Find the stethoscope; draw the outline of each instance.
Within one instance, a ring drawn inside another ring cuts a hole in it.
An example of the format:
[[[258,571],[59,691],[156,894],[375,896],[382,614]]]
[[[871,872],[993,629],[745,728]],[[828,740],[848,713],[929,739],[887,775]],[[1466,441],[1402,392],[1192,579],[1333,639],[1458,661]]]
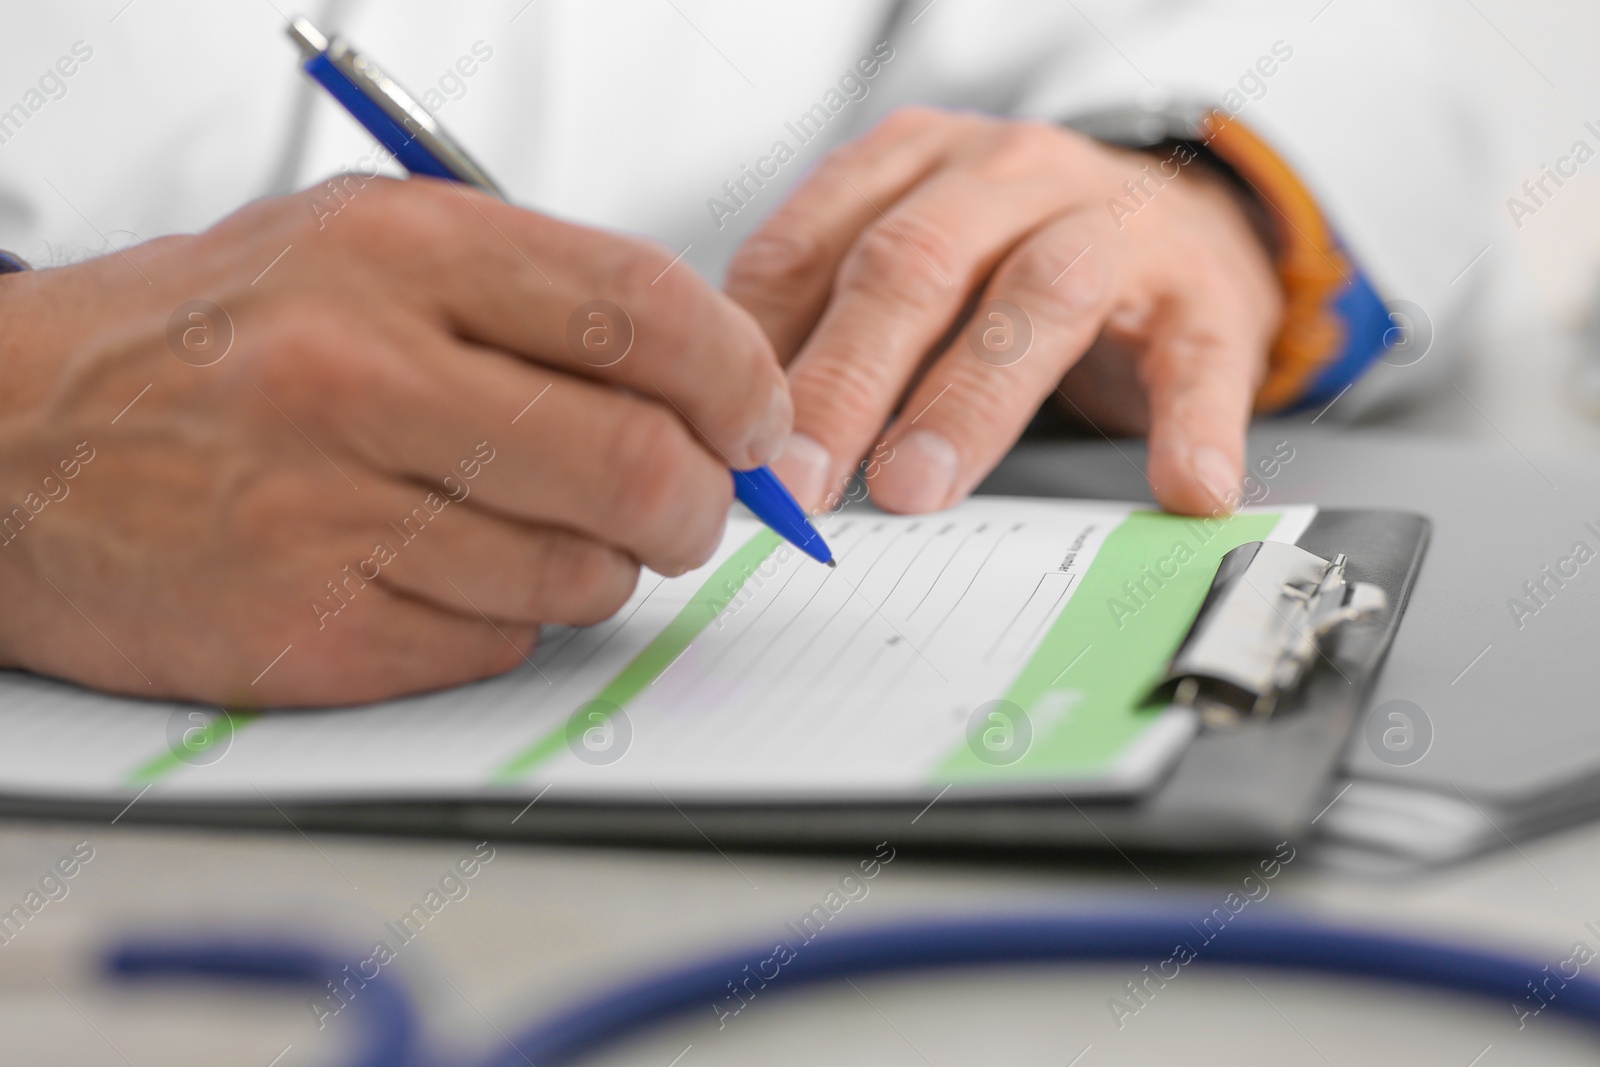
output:
[[[1190,945],[1196,961],[1383,980],[1522,1004],[1548,969],[1512,955],[1279,914],[1240,914],[1207,940],[1189,918],[1175,914],[1082,914],[1046,912],[981,918],[929,919],[853,930],[829,929],[792,953],[763,988],[762,996],[833,980],[958,967],[1053,963],[1073,964],[1167,960],[1179,945]],[[552,1067],[575,1063],[598,1050],[684,1012],[721,1001],[754,961],[770,956],[770,945],[706,957],[644,978],[567,1007],[510,1038],[506,1050],[483,1061],[481,1067]],[[108,957],[109,975],[115,981],[197,978],[324,990],[345,963],[314,947],[291,943],[209,938],[131,942],[116,947]],[[472,1061],[421,1049],[419,1011],[402,981],[381,969],[350,1003],[362,1036],[349,1067],[426,1067]],[[1600,1029],[1600,982],[1579,972],[1542,1006]]]

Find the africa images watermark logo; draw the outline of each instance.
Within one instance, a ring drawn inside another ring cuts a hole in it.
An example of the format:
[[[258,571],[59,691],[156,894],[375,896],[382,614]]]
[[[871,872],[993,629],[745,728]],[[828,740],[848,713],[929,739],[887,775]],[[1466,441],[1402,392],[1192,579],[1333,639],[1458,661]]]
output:
[[[793,962],[804,948],[824,932],[829,923],[852,903],[865,900],[871,890],[870,884],[894,859],[897,853],[887,840],[877,845],[871,858],[859,861],[826,894],[795,922],[785,923],[785,929],[790,936],[777,941],[768,957],[746,964],[726,981],[727,995],[711,1005],[719,1023],[718,1030],[726,1028],[729,1019],[738,1015],[753,1003],[762,991],[782,976],[784,968]]]
[[[473,853],[448,866],[427,892],[396,920],[384,924],[385,936],[378,938],[367,956],[344,966],[326,981],[326,994],[308,1003],[319,1029],[326,1028],[328,1020],[338,1015],[356,999],[369,983],[378,979],[384,968],[395,962],[404,948],[417,938],[450,904],[465,900],[470,893],[470,882],[497,856],[494,847],[486,841],[476,845]]]
[[[1223,935],[1231,922],[1251,905],[1264,901],[1271,891],[1270,884],[1297,855],[1296,849],[1286,841],[1278,844],[1271,856],[1260,861],[1252,871],[1243,877],[1237,889],[1232,890],[1196,923],[1190,923],[1196,934],[1195,940],[1176,943],[1169,956],[1155,964],[1146,964],[1137,976],[1125,982],[1120,995],[1107,998],[1106,1005],[1118,1030],[1125,1029],[1129,1020],[1149,1007],[1161,990],[1181,976],[1189,965],[1202,956],[1207,946]]]
[[[68,82],[94,55],[94,48],[82,39],[71,44],[68,54],[61,56],[36,79],[35,84],[26,90],[19,100],[0,112],[0,145],[4,145],[19,134],[28,122],[49,103],[64,98],[69,92]]]

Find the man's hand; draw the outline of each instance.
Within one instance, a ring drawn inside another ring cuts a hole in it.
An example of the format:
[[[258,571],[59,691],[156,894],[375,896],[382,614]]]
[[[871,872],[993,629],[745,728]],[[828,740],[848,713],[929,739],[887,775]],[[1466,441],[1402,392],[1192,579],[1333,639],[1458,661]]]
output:
[[[719,541],[733,487],[727,468],[767,462],[789,434],[792,408],[780,366],[752,319],[657,247],[544,218],[442,182],[373,180],[356,189],[338,213],[313,214],[305,195],[254,204],[202,235],[161,239],[78,265],[0,279],[0,662],[127,693],[249,705],[352,702],[447,685],[514,667],[534,644],[540,623],[590,624],[611,615],[634,589],[640,563],[671,575],[705,562]]]
[[[745,244],[730,267],[725,290],[759,320],[787,367],[796,404],[795,433],[775,467],[803,503],[813,507],[838,487],[884,436],[894,458],[877,464],[872,496],[888,510],[912,512],[944,508],[964,498],[1010,448],[1040,404],[1055,392],[1103,432],[1148,432],[1150,483],[1158,501],[1171,510],[1200,514],[1221,508],[1240,479],[1244,434],[1284,303],[1269,257],[1234,189],[1196,161],[1163,182],[1156,157],[1116,150],[1057,127],[915,108],[897,113],[870,134],[832,154]],[[1138,210],[1112,214],[1112,198]]]

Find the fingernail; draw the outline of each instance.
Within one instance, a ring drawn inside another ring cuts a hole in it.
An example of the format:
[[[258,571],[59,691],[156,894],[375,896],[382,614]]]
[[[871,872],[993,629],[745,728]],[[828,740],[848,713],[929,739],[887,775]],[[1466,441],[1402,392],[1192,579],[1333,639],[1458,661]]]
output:
[[[1209,446],[1200,446],[1190,450],[1190,466],[1192,476],[1212,497],[1217,507],[1230,512],[1234,509],[1227,503],[1230,497],[1237,497],[1240,478],[1239,467],[1216,448]]]
[[[894,471],[892,478],[875,487],[874,493],[886,507],[903,512],[924,512],[942,508],[947,502],[954,488],[959,471],[959,457],[953,444],[944,436],[934,431],[920,429],[913,431],[894,443],[894,461],[884,472]]]
[[[793,413],[792,401],[787,389],[780,388],[775,390],[767,409],[748,441],[747,448],[756,466],[766,465],[772,462],[784,449],[792,427]]]
[[[781,450],[771,462],[773,470],[802,507],[809,509],[819,502],[828,487],[828,479],[833,466],[832,458],[826,449],[815,439],[803,433],[791,433],[782,444]]]

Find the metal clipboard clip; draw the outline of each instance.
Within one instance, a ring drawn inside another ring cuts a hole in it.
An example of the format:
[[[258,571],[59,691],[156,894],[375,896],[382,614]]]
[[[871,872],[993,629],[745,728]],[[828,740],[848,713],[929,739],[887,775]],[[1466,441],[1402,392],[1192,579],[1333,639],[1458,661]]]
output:
[[[1232,726],[1248,716],[1271,716],[1283,695],[1295,690],[1334,633],[1345,623],[1381,614],[1388,602],[1381,587],[1346,579],[1346,556],[1341,553],[1330,561],[1291,543],[1259,541],[1242,544],[1224,555],[1208,595],[1155,692],[1170,695],[1173,703],[1195,707],[1205,728]]]

